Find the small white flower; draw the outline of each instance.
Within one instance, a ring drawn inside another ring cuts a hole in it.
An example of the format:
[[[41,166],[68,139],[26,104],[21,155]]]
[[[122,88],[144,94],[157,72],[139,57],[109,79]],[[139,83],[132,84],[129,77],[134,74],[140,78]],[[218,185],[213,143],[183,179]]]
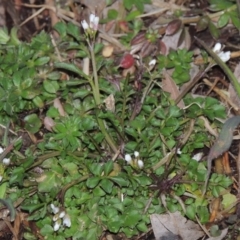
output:
[[[49,205],[51,206],[52,211],[54,214],[58,213],[60,209],[58,208],[60,207],[57,207],[53,204]]]
[[[182,153],[182,152],[178,147],[177,152],[177,154],[181,155]]]
[[[156,62],[156,59],[152,59],[149,63],[150,68],[151,67],[155,66]]]
[[[10,158],[4,158],[3,161],[4,166],[5,165],[9,165],[10,163]]]
[[[68,214],[64,214],[66,215],[63,217],[63,226],[65,226],[70,227],[71,225],[71,220],[69,215]]]
[[[125,156],[125,160],[129,163],[133,160],[132,159],[130,155],[131,154],[126,154]]]
[[[65,215],[66,214],[65,211],[61,211],[59,214],[59,218],[63,218]]]
[[[4,176],[0,176],[0,183],[2,181],[3,177]]]
[[[0,154],[3,153],[4,150],[1,146],[0,149]]]
[[[134,151],[134,156],[137,158],[139,156],[139,152],[138,151]]]
[[[202,159],[203,153],[204,152],[200,152],[196,154],[192,157],[192,159],[197,161],[198,162]]]
[[[142,169],[144,166],[144,164],[142,160],[138,160],[137,163],[139,168]]]
[[[53,226],[54,230],[54,231],[58,231],[61,225],[61,220],[59,221],[59,220],[54,223],[54,228]]]
[[[86,20],[83,20],[81,23],[82,26],[84,30],[87,30],[89,27],[88,22],[87,24]]]
[[[219,53],[222,47],[221,43],[216,43],[213,49],[213,50],[215,53]]]
[[[98,30],[99,17],[95,16],[94,14],[90,14],[89,21],[90,19],[90,28],[96,31]]]
[[[232,52],[228,51],[226,52],[220,52],[218,55],[224,63],[225,62],[226,62],[230,59],[231,53]]]
[[[220,43],[216,43],[213,49],[213,52],[215,52],[223,62],[227,62],[230,58],[231,52],[229,51],[226,52],[222,51],[221,52],[222,46]]]

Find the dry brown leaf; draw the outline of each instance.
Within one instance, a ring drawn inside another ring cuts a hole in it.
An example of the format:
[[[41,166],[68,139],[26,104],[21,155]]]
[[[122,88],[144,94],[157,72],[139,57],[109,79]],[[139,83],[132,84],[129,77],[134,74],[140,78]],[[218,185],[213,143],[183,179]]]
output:
[[[54,98],[54,104],[53,104],[56,109],[58,109],[60,116],[65,116],[65,112],[61,103],[59,99],[60,98],[56,98],[55,100]]]
[[[171,99],[175,100],[178,96],[180,92],[176,84],[172,78],[171,77],[171,72],[168,70],[164,70],[162,74],[163,74],[162,87],[163,90],[170,93]],[[178,103],[178,107],[183,108],[185,107],[184,102],[182,100]]]
[[[182,216],[180,212],[174,212],[176,213],[160,214],[162,215],[156,214],[154,214],[150,215],[150,218],[154,234],[156,239],[169,239],[196,240],[204,236],[205,235],[204,233],[197,224],[190,220],[188,220]]]
[[[166,48],[166,54],[168,54],[171,49],[174,50],[181,49],[186,48],[184,49],[189,49],[191,45],[191,39],[187,28],[182,28],[184,29],[181,29],[174,34],[172,35],[164,35],[163,39],[162,37],[162,42],[165,44]]]
[[[114,48],[112,45],[108,45],[104,46],[104,47],[102,51],[102,53],[103,57],[107,58],[108,57],[112,56],[112,55]]]
[[[111,94],[104,100],[105,106],[106,104],[106,109],[112,112],[116,111],[115,110],[115,100],[113,94]]]
[[[237,94],[231,82],[229,85],[228,93],[229,91],[230,98],[232,102],[236,105],[240,107],[240,99]],[[240,85],[240,63],[238,63],[234,71],[234,73],[235,77],[239,80],[238,81]]]
[[[47,116],[45,117],[43,122],[46,129],[52,132],[52,128],[55,124],[54,120],[50,117]]]

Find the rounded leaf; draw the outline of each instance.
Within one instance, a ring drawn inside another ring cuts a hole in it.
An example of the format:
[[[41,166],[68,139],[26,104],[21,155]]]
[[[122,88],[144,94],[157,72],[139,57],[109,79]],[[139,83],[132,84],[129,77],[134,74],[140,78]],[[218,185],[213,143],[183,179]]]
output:
[[[100,180],[100,177],[98,177],[94,176],[96,177],[91,177],[87,179],[86,184],[88,188],[95,188],[98,184]]]
[[[26,130],[34,134],[37,133],[42,125],[42,122],[41,121],[36,114],[31,114],[29,115],[24,118],[25,126]]]

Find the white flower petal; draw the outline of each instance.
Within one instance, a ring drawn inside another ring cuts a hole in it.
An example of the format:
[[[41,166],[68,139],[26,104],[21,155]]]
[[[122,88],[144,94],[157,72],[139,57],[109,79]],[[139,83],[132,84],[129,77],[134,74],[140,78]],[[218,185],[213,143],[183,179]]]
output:
[[[66,215],[63,217],[63,226],[65,226],[70,227],[71,225],[71,220],[69,215],[68,214],[64,214]]]
[[[192,157],[192,159],[197,161],[197,162],[201,160],[203,155],[203,152],[200,152],[196,154]]]
[[[4,166],[5,165],[9,165],[10,163],[10,158],[4,158],[3,161]]]
[[[225,52],[222,52],[218,53],[218,55],[221,59],[223,62],[227,62],[230,58],[231,52],[229,51]]]
[[[59,213],[59,218],[63,218],[65,215],[66,214],[65,211],[63,211]]]
[[[95,16],[96,18],[95,14],[90,14],[89,19],[90,23],[94,22]]]
[[[125,157],[125,159],[128,163],[132,161],[132,159],[130,155],[131,154],[126,154]]]
[[[56,221],[54,225],[54,231],[58,231],[61,225],[61,221]]]
[[[214,52],[217,53],[221,50],[222,46],[221,43],[216,43],[213,49]]]
[[[82,26],[84,30],[87,30],[89,27],[88,22],[87,24],[86,20],[83,20],[81,23]]]
[[[54,214],[58,213],[60,209],[53,204],[49,205],[51,206],[52,211]]]
[[[156,59],[152,59],[149,63],[149,66],[155,66],[156,62]]]
[[[93,22],[93,28],[96,32],[98,30],[99,18],[100,17],[95,17],[95,18]]]
[[[137,164],[138,162],[138,166],[141,170],[144,166],[144,164],[142,160],[138,160]]]
[[[4,150],[1,146],[0,149],[0,154],[3,153]]]
[[[2,181],[3,177],[4,176],[0,176],[0,183]]]
[[[134,156],[137,158],[139,156],[139,152],[138,151],[134,151]]]
[[[177,150],[177,154],[181,155],[182,153],[180,149],[178,148]]]

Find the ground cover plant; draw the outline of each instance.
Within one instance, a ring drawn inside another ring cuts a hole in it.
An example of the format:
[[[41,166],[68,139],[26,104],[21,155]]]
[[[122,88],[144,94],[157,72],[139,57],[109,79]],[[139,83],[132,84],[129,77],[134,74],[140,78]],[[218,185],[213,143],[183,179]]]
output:
[[[238,10],[236,1],[207,1],[198,6],[185,2],[172,2],[136,1],[100,2],[104,9],[92,11],[94,4],[83,2],[78,6],[84,14],[81,20],[65,18],[71,15],[71,7],[57,5],[60,15],[55,15],[59,21],[52,27],[52,31],[41,31],[28,41],[20,39],[18,27],[0,29],[0,108],[1,144],[0,187],[1,217],[4,221],[1,231],[10,234],[13,239],[105,239],[110,236],[125,239],[150,239],[153,232],[156,239],[179,236],[183,239],[199,239],[204,236],[231,239],[238,233],[238,191],[237,180],[231,176],[227,153],[230,147],[232,159],[237,159],[238,152],[231,149],[239,121],[239,65],[232,67],[229,62],[240,53],[231,51],[235,46],[223,49],[227,43],[224,33],[231,30],[233,35],[239,30]],[[227,219],[228,227],[224,229],[215,220]],[[38,8],[37,5],[22,3],[25,8]],[[201,33],[211,37],[209,45]],[[41,9],[54,10],[47,5],[40,5]],[[197,7],[204,10],[199,13]],[[178,224],[172,220],[178,218]]]

